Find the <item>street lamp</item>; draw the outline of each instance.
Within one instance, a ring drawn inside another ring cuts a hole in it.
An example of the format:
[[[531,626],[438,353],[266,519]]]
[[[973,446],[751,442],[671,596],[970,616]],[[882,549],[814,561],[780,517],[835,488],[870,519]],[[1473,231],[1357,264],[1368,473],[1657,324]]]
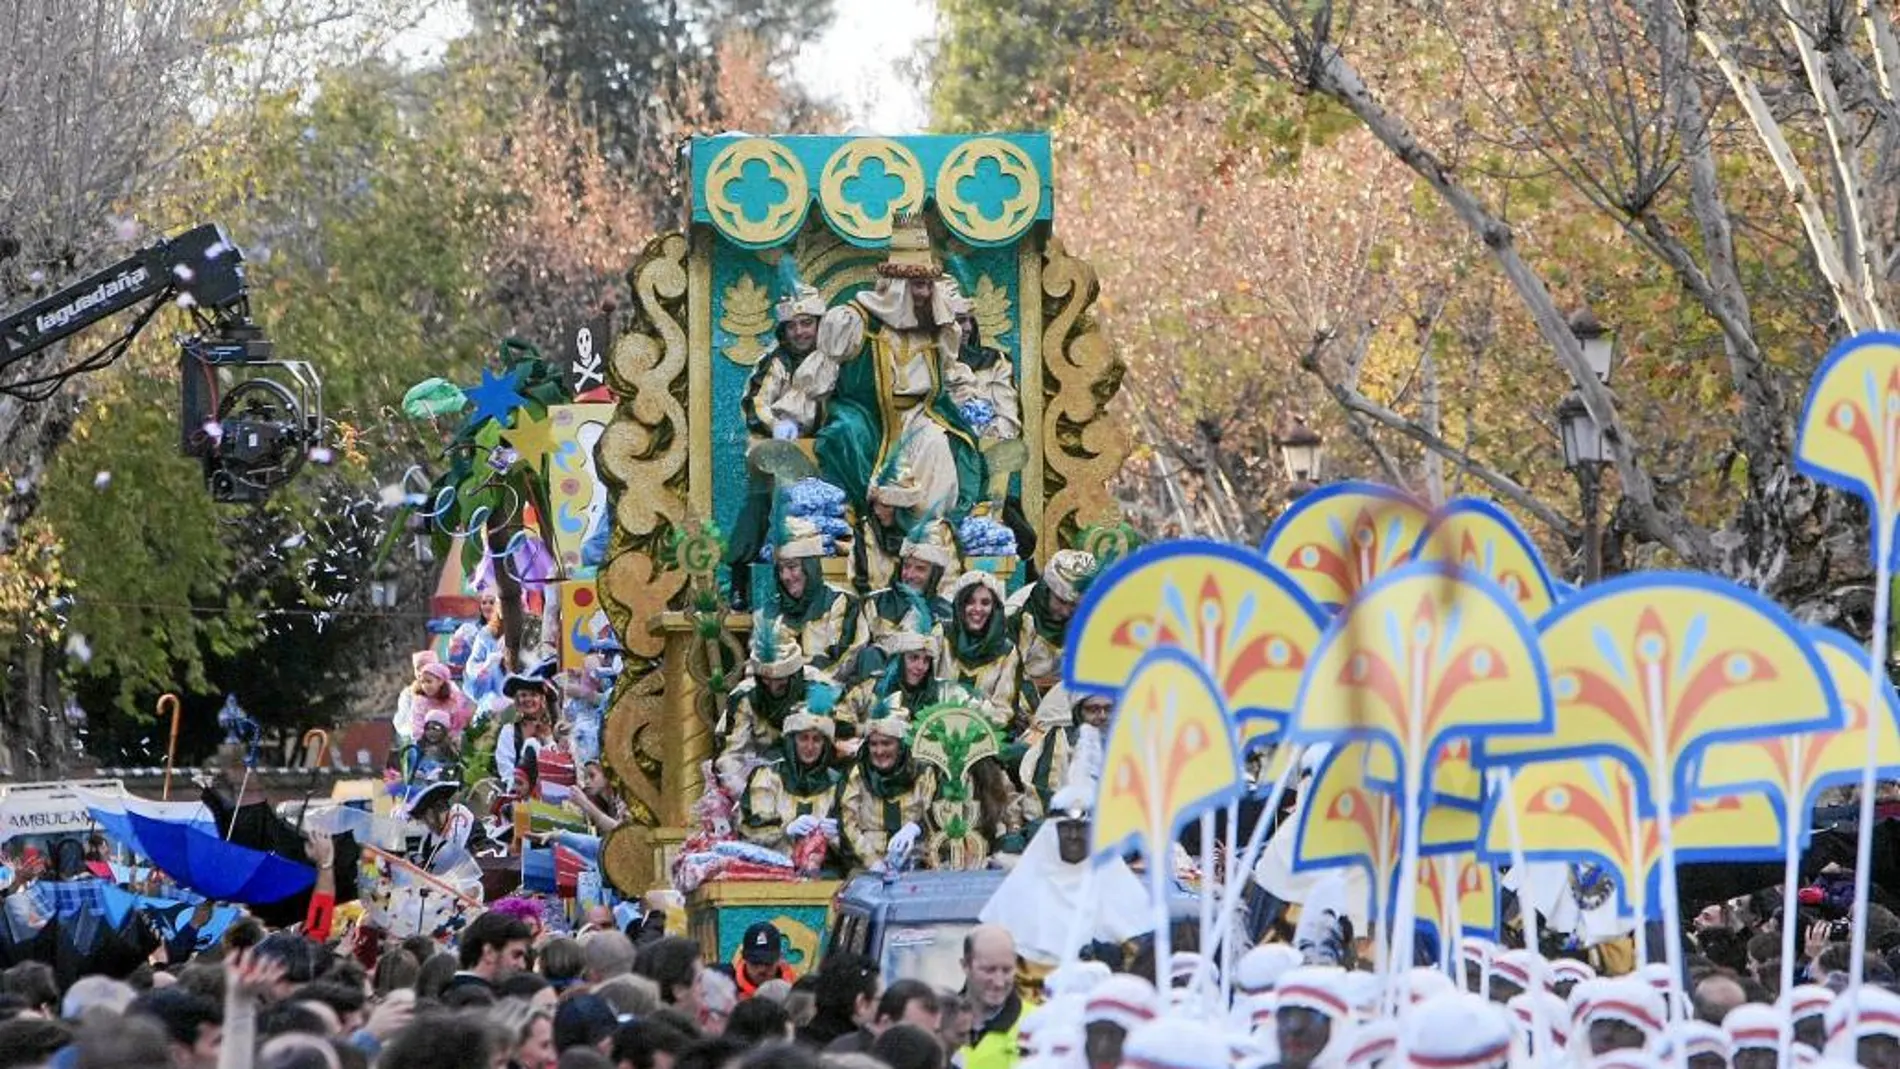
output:
[[[1557,408],[1557,415],[1566,466],[1578,480],[1584,521],[1585,584],[1593,583],[1601,579],[1601,553],[1598,526],[1598,503],[1601,471],[1608,457],[1602,429],[1590,413],[1578,392],[1572,391]]]
[[[1302,417],[1292,417],[1291,426],[1273,440],[1281,452],[1288,479],[1292,486],[1288,496],[1296,498],[1313,487],[1318,482],[1323,450],[1323,437],[1308,426]]]

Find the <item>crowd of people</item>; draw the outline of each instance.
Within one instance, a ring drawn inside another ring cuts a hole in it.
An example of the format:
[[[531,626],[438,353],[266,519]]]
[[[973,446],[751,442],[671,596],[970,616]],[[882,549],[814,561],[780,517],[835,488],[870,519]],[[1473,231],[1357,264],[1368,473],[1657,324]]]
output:
[[[754,925],[732,963],[706,963],[695,941],[664,932],[663,915],[653,910],[621,929],[612,910],[596,906],[576,932],[559,932],[519,899],[509,899],[474,917],[450,945],[427,937],[383,941],[362,927],[339,939],[317,940],[301,926],[270,931],[253,916],[231,926],[212,944],[168,960],[163,952],[122,978],[86,975],[61,990],[50,965],[21,962],[0,972],[0,1069],[47,1066],[83,1069],[438,1069],[721,1069],[731,1066],[783,1069],[943,1069],[1013,1021],[1022,1005],[1014,990],[1014,952],[1006,931],[982,929],[971,937],[969,993],[942,991],[912,979],[882,983],[874,963],[858,954],[836,953],[802,976],[788,966],[786,940],[771,924]]]
[[[1900,1000],[1883,960],[1867,961],[1870,982],[1851,1002],[1843,993],[1843,944],[1825,923],[1807,933],[1799,985],[1776,997],[1760,946],[1724,907],[1705,912],[1693,935],[1687,982],[1674,997],[1668,969],[1656,964],[1619,977],[1599,976],[1587,962],[1465,940],[1461,971],[1422,966],[1383,974],[1352,954],[1274,941],[1244,951],[1221,976],[1190,949],[1173,953],[1159,988],[1146,976],[1084,955],[1031,982],[1010,930],[989,924],[970,929],[962,947],[963,985],[954,991],[880,973],[875,962],[854,952],[832,953],[804,972],[791,967],[786,939],[769,922],[752,925],[731,962],[707,962],[697,941],[668,933],[657,908],[619,928],[614,912],[597,906],[571,934],[548,924],[521,900],[504,900],[473,919],[450,945],[427,937],[379,941],[365,928],[326,942],[300,926],[270,931],[256,917],[241,918],[210,945],[170,957],[163,951],[122,978],[90,974],[61,989],[50,965],[23,961],[0,972],[0,1069],[480,1069],[1374,1069],[1389,1062],[1412,1069],[1557,1065],[1634,1069],[1686,1064],[1694,1069],[1769,1069],[1788,1050],[1793,1065],[1820,1066],[1825,1056],[1875,1069],[1900,1065]]]

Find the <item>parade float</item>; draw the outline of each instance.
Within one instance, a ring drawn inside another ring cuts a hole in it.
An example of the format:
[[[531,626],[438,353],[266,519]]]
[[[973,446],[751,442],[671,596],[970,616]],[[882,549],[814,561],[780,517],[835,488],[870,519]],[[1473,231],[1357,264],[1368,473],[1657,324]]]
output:
[[[944,505],[935,514],[956,531],[958,566],[987,572],[1013,592],[1056,552],[1086,541],[1088,528],[1118,519],[1108,486],[1127,452],[1123,435],[1105,415],[1123,368],[1095,326],[1096,275],[1055,236],[1050,142],[1045,134],[917,137],[725,136],[695,139],[690,150],[688,226],[652,239],[629,274],[633,305],[606,366],[613,410],[597,449],[599,472],[612,491],[612,535],[597,589],[627,657],[603,725],[602,751],[632,813],[602,849],[605,876],[626,895],[671,883],[683,853],[702,859],[721,833],[704,806],[717,725],[743,673],[755,621],[753,594],[771,581],[758,553],[765,521],[779,528],[785,501],[818,538],[825,580],[845,584],[870,547],[861,536],[871,489],[896,466]],[[926,358],[930,379],[920,390],[890,379],[887,363],[868,359],[845,364],[829,401],[800,413],[748,411],[758,381],[785,371],[775,360],[777,310],[794,306],[818,314],[877,302],[881,264],[932,263],[974,314],[989,357],[979,369]],[[743,860],[691,879],[692,926],[716,961],[728,959],[748,922],[772,919],[801,954],[821,945],[836,881],[789,874],[748,879]],[[954,786],[937,805],[956,808],[973,747],[997,745],[974,735],[967,744],[920,753]],[[951,867],[983,863],[972,843],[939,833],[926,846]],[[961,828],[957,814],[944,812],[939,827]],[[945,375],[964,376],[953,400]]]

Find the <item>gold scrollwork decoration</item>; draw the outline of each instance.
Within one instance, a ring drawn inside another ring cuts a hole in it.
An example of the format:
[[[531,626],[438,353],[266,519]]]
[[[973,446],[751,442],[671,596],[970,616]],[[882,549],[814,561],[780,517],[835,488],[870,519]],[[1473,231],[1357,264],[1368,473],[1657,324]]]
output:
[[[1046,403],[1042,418],[1045,498],[1039,529],[1038,556],[1045,564],[1050,553],[1072,542],[1081,527],[1119,519],[1119,510],[1108,489],[1128,454],[1129,440],[1115,421],[1105,418],[1107,406],[1118,390],[1126,368],[1101,333],[1090,310],[1100,291],[1094,268],[1074,256],[1052,235],[1046,243],[1041,274],[1045,319],[1042,346]]]
[[[630,844],[667,820],[666,791],[659,762],[667,735],[663,638],[650,627],[685,585],[685,575],[658,567],[668,536],[685,521],[688,423],[684,401],[687,366],[687,238],[676,232],[657,236],[643,250],[628,276],[634,299],[631,320],[614,348],[606,371],[616,399],[614,412],[597,448],[597,466],[612,495],[614,524],[608,560],[597,583],[603,606],[627,652],[629,661],[603,722],[602,754],[629,807],[629,818],[603,846],[605,873],[622,890],[646,889],[651,863],[640,860],[648,853]]]
[[[719,232],[741,247],[760,248],[775,245],[795,233],[803,222],[810,202],[809,180],[798,158],[783,145],[766,138],[745,138],[724,147],[714,158],[705,175],[703,188],[708,214]]]
[[[838,233],[855,242],[882,242],[890,240],[895,215],[919,210],[925,201],[925,179],[921,164],[910,150],[892,139],[871,137],[850,140],[831,155],[820,176],[819,196],[822,213]]]

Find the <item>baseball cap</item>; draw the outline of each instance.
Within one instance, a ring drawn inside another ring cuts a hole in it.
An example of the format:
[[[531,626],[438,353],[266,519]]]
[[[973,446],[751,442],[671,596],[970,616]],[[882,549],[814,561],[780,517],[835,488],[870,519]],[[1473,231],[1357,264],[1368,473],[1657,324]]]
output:
[[[776,964],[782,959],[783,939],[779,930],[769,922],[760,922],[752,925],[745,931],[742,944],[742,957],[745,962],[756,965]]]

